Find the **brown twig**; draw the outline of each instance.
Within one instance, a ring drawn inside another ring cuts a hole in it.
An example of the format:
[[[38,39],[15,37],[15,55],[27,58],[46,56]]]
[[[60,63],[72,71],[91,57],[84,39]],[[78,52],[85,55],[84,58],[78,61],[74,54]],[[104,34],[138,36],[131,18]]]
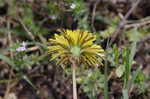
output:
[[[137,27],[135,28],[138,28],[142,26],[149,25],[150,24],[150,20],[146,20],[146,21],[136,23],[130,24],[125,25],[125,29]]]
[[[92,13],[91,24],[93,32],[96,32],[94,25],[95,16],[96,14],[96,10],[97,6],[101,0],[96,0],[95,4],[94,5]]]
[[[127,18],[129,17],[136,8],[140,2],[142,0],[136,0],[135,4],[134,2],[132,6],[125,16],[120,23],[118,27],[113,34],[114,34],[111,39],[109,45],[111,45],[115,40],[119,33],[123,32],[124,31],[124,27],[126,23]]]
[[[11,32],[9,31],[7,33],[8,37],[9,47],[11,47],[12,43],[12,39]],[[7,29],[10,30],[11,26],[10,28],[10,19],[8,17],[7,22]],[[13,55],[12,51],[11,50],[10,53],[11,59]]]
[[[6,98],[10,91],[13,85],[13,83],[11,83],[13,70],[12,68],[10,69],[9,80],[7,84],[6,91],[4,97],[4,99],[8,99]]]
[[[26,26],[19,17],[18,20],[24,29],[28,34],[30,36],[31,40],[34,40],[35,38],[32,33]]]
[[[8,94],[10,91],[10,85],[11,87],[10,81],[8,81],[5,94],[4,97],[4,99],[5,99],[5,98]],[[11,33],[12,32],[8,31],[7,35],[8,35],[9,46],[11,47],[12,41]],[[11,26],[10,28],[10,19],[8,19],[7,22],[7,29],[10,30]],[[9,80],[13,79],[12,78],[12,68],[10,68]],[[13,58],[13,54],[11,50],[10,52],[10,54],[11,60]]]

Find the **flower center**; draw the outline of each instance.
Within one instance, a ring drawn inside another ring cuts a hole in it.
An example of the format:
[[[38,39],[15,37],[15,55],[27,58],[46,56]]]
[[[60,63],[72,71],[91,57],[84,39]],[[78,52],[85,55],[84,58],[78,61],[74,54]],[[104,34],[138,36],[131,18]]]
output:
[[[74,55],[72,56],[79,57],[81,53],[81,50],[79,46],[75,46],[71,47],[71,53]]]

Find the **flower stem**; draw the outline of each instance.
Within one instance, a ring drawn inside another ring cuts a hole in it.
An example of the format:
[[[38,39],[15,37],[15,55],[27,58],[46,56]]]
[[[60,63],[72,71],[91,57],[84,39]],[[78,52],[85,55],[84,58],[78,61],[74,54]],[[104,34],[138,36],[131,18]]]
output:
[[[72,66],[73,64],[72,68],[73,74],[72,73],[73,85],[73,99],[77,99],[77,93],[76,80],[76,64],[74,60],[72,60]]]
[[[105,65],[104,74],[105,77],[104,84],[105,82],[104,87],[104,99],[109,99],[108,96],[108,69],[107,65]],[[106,62],[105,64],[107,64]]]

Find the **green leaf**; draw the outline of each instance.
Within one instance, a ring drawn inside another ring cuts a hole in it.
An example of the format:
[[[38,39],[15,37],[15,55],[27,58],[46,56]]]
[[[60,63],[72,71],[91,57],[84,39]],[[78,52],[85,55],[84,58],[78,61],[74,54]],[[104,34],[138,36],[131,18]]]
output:
[[[109,26],[107,29],[101,32],[101,36],[104,38],[109,38],[114,32],[116,28],[115,26]]]
[[[22,75],[22,78],[28,82],[34,89],[37,89],[31,81],[26,75]]]
[[[127,32],[127,35],[130,41],[138,41],[143,37],[142,33],[139,32],[137,28],[134,28],[132,29]]]
[[[2,0],[0,0],[0,7],[4,6],[5,2]]]
[[[114,59],[115,65],[118,66],[119,62],[119,50],[115,44],[113,47]]]
[[[0,55],[0,59],[2,60],[14,68],[16,67],[13,61],[10,61],[12,60],[7,57],[2,55]]]
[[[124,66],[122,65],[117,68],[115,74],[116,72],[117,77],[119,77],[120,78],[123,74],[125,70]]]

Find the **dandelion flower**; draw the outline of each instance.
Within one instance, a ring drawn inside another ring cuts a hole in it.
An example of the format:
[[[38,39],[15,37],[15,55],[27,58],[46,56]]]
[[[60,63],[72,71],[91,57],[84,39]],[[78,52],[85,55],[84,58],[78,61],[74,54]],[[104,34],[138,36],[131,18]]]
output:
[[[101,46],[94,44],[94,42],[96,39],[96,35],[93,34],[87,31],[79,30],[62,30],[61,29],[60,34],[56,34],[54,35],[54,39],[49,39],[49,41],[51,44],[48,48],[49,53],[52,54],[52,59],[50,60],[58,59],[58,63],[61,64],[65,64],[71,61],[69,60],[72,59],[79,63],[87,63],[88,65],[95,66],[102,63],[101,62],[101,61],[104,56],[104,51]]]

